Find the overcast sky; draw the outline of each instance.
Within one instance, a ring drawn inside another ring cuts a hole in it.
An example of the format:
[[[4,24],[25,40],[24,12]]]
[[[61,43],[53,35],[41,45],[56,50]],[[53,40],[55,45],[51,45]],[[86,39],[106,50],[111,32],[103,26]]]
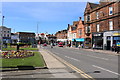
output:
[[[5,17],[4,22],[4,26],[12,28],[12,32],[19,32],[25,31],[30,32],[37,32],[37,22],[38,24],[39,30],[39,34],[41,32],[45,32],[52,33],[52,34],[60,30],[67,29],[67,25],[70,24],[72,24],[73,21],[75,21],[79,20],[79,17],[82,17],[82,21],[83,19],[84,12],[86,5],[87,2],[3,2],[2,5],[2,15],[6,16]]]

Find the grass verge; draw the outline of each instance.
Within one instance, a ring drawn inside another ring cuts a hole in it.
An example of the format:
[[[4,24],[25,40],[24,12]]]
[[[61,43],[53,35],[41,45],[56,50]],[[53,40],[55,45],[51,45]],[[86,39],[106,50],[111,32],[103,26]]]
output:
[[[12,67],[23,66],[27,66],[40,67],[44,67],[45,65],[43,58],[39,52],[34,52],[35,55],[30,57],[24,58],[10,59],[0,59],[0,63],[1,61],[2,63],[1,67]]]

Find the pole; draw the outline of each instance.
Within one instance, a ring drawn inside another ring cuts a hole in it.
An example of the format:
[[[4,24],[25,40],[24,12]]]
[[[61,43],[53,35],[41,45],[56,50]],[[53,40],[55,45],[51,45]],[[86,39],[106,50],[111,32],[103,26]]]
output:
[[[3,31],[2,27],[3,29],[4,20],[4,16],[2,16],[2,22],[1,33],[1,50],[2,52],[3,42]]]
[[[38,21],[37,24],[37,35],[38,33],[38,27],[39,29],[38,25]]]
[[[2,27],[4,23],[4,16],[2,16]]]

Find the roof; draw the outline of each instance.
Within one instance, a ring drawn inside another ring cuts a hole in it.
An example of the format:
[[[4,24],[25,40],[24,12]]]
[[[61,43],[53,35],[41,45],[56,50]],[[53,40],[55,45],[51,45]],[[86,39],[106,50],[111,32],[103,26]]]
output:
[[[34,34],[36,33],[30,32],[17,32],[15,33],[27,34]]]
[[[93,9],[99,6],[99,4],[91,3],[89,2],[90,5],[92,9]]]
[[[77,29],[77,27],[72,27],[72,31]]]
[[[8,28],[5,26],[0,26],[0,28],[5,28],[10,29],[12,28]]]

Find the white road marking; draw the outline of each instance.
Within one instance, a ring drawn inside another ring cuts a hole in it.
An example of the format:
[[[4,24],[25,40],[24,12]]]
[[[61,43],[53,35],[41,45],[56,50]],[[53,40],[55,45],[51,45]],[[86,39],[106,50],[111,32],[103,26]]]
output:
[[[81,62],[77,59],[66,56],[64,57],[77,61]]]
[[[105,60],[109,60],[110,59],[98,57],[97,56],[87,55],[87,56],[96,58]]]
[[[91,66],[101,69],[114,74],[119,75],[120,75],[119,73],[115,72],[112,71],[101,67],[94,65]]]
[[[60,53],[56,53],[54,54],[58,54]]]

